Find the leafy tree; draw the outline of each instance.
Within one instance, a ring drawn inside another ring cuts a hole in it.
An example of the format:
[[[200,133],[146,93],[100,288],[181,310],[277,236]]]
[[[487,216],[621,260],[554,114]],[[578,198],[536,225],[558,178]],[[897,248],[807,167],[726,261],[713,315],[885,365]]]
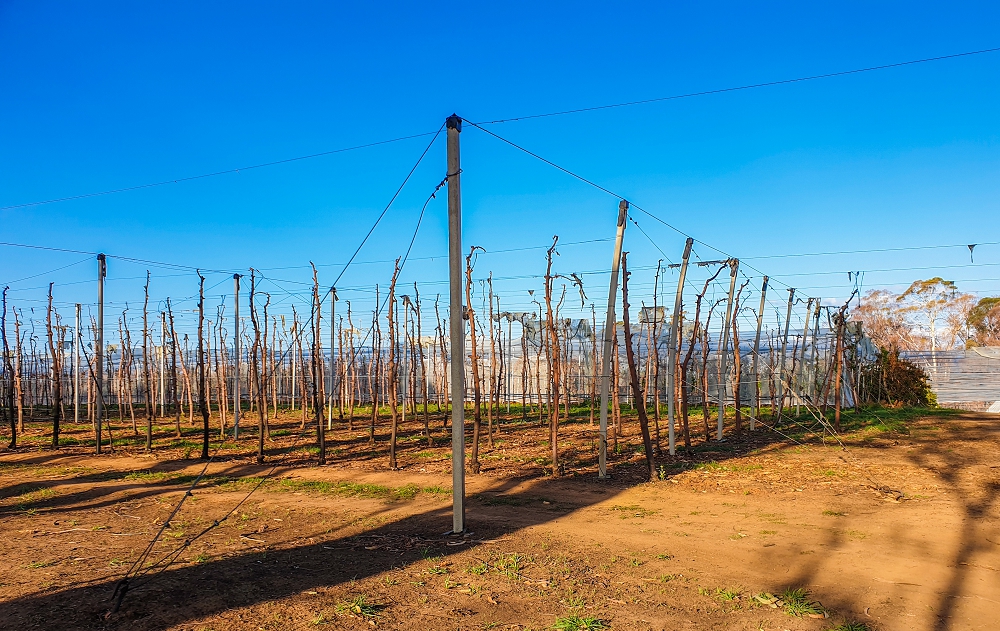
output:
[[[969,310],[965,321],[968,327],[970,334],[966,342],[966,346],[1000,346],[1000,297],[987,297],[979,300],[977,304]]]
[[[914,281],[897,299],[901,306],[901,310],[911,325],[922,328],[926,328],[932,352],[938,349],[938,323],[946,319],[960,293],[954,281],[945,280],[940,277],[935,277],[931,279]]]

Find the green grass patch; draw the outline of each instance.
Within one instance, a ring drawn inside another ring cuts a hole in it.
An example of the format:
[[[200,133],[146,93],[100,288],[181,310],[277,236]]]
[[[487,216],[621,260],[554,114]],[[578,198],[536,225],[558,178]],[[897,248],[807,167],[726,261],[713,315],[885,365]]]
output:
[[[782,607],[787,614],[798,617],[809,615],[822,614],[823,610],[822,606],[818,603],[811,600],[809,591],[804,588],[789,588],[782,592],[779,599],[782,603]]]
[[[37,562],[31,562],[24,567],[27,569],[38,569],[48,567],[53,565],[57,562],[53,561],[39,561]]]
[[[221,490],[242,490],[261,484],[262,488],[271,492],[296,492],[333,495],[392,501],[401,500],[412,500],[422,493],[438,494],[450,493],[450,489],[444,489],[439,486],[423,488],[415,484],[408,484],[401,487],[393,487],[376,484],[341,481],[306,480],[292,478],[268,479],[261,483],[261,477],[251,477],[234,479],[221,477],[211,479]]]
[[[721,602],[725,603],[738,601],[740,598],[740,591],[729,589],[717,588],[715,594],[716,598]]]
[[[581,617],[573,615],[573,616],[558,618],[551,628],[560,631],[596,631],[610,628],[606,622],[594,617]]]
[[[156,472],[146,470],[148,471],[133,471],[118,479],[126,481],[155,482],[159,482],[179,477],[178,474],[167,472]]]
[[[24,492],[17,496],[16,501],[18,508],[23,510],[33,505],[56,496],[57,492],[50,488],[41,487],[35,488],[28,487]]]
[[[858,411],[844,411],[841,416],[841,426],[843,432],[872,431],[906,435],[910,433],[910,425],[913,421],[923,418],[929,417],[946,419],[956,417],[964,412],[960,410],[932,407],[908,407],[892,408],[877,406],[861,407]],[[829,412],[831,422],[833,412]]]

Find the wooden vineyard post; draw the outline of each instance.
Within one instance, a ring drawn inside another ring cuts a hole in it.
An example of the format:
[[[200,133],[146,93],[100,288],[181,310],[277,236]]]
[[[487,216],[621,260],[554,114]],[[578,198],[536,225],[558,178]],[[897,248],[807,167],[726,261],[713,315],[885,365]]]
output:
[[[96,453],[100,454],[102,449],[102,439],[101,432],[104,407],[103,393],[104,377],[104,343],[103,339],[104,325],[104,281],[106,277],[106,256],[102,253],[97,255],[98,269],[98,284],[97,327],[95,345],[95,378],[96,394],[95,401]]]
[[[160,361],[159,388],[160,410],[160,417],[166,417],[166,411],[165,406],[166,400],[165,393],[166,389],[165,385],[166,365],[166,341],[167,335],[166,314],[161,310],[161,338]]]
[[[791,314],[794,302],[795,290],[793,287],[788,289],[789,294],[784,329],[781,346],[779,361],[779,369],[777,383],[777,420],[780,421],[783,413],[784,404],[785,362],[789,332]]]
[[[326,417],[327,423],[333,423],[333,390],[335,386],[336,376],[336,367],[337,361],[333,352],[337,349],[336,343],[337,301],[337,287],[330,287],[330,391],[326,394],[327,402]],[[340,396],[336,397],[339,401]]]
[[[750,282],[749,279],[737,290],[733,305],[734,314],[731,320],[731,327],[733,344],[734,388],[735,430],[736,435],[740,436],[742,432],[741,385],[742,385],[742,368],[739,341],[739,335],[738,318],[740,310],[740,298],[743,291]]]
[[[813,303],[819,299],[809,298],[806,312],[804,318],[803,330],[802,353],[800,363],[800,367],[799,386],[801,395],[808,399],[811,395],[810,382],[807,360],[811,328],[810,323],[813,311]]]
[[[313,307],[314,311],[312,363],[313,367],[313,400],[314,412],[316,416],[318,445],[319,450],[318,459],[318,465],[326,465],[326,453],[325,430],[323,415],[325,404],[323,368],[324,364],[322,344],[321,312],[322,308],[322,300],[319,294],[318,275],[315,265],[310,261],[313,273]],[[265,311],[265,326],[266,324],[266,309]]]
[[[449,237],[449,274],[450,306],[449,317],[451,352],[452,446],[453,508],[453,534],[463,533],[465,529],[465,487],[464,454],[465,450],[464,395],[465,385],[464,362],[464,325],[462,297],[463,282],[462,273],[462,220],[460,178],[460,146],[461,118],[454,114],[446,120],[447,134],[447,165]]]
[[[836,328],[835,357],[836,367],[835,395],[834,396],[835,405],[834,428],[838,434],[841,430],[841,407],[843,360],[843,339],[845,327],[845,315],[847,306],[846,304],[840,310],[834,321]]]
[[[180,399],[178,394],[177,361],[178,349],[176,328],[169,297],[166,302],[168,318],[170,323],[169,326],[171,345],[171,400],[174,407],[175,425],[175,429],[177,438],[182,437],[181,428],[181,408]]]
[[[760,394],[761,390],[759,372],[759,360],[760,338],[762,329],[768,280],[768,276],[765,275],[762,282],[760,303],[757,315],[757,325],[754,344],[752,362],[752,372],[755,385],[755,390],[753,402],[753,412],[750,419],[749,428],[752,433],[755,429],[756,421],[760,413]]]
[[[730,288],[728,293],[726,313],[723,325],[722,338],[718,351],[720,358],[720,372],[717,386],[718,394],[718,410],[717,433],[716,439],[719,441],[723,440],[727,371],[726,355],[729,339],[729,331],[730,321],[733,316],[733,301],[739,264],[739,259],[730,259],[728,262],[731,272]]]
[[[72,359],[73,365],[73,397],[74,423],[79,425],[79,412],[80,364],[80,343],[81,339],[80,330],[80,324],[82,304],[76,302],[75,307],[73,353]]]
[[[201,458],[205,460],[209,459],[209,412],[206,399],[206,374],[205,359],[204,336],[203,332],[204,324],[204,278],[199,271],[196,272],[199,278],[198,326],[198,354],[197,359],[199,408],[201,412],[203,424],[203,437]]]
[[[629,205],[627,201],[621,200],[619,204],[619,210],[616,235],[609,287],[609,296],[604,331],[600,393],[599,450],[599,478],[604,479],[608,477],[607,468],[608,401],[610,388],[611,368],[611,357],[613,352],[615,317],[614,310],[617,292],[617,286],[623,239]]]
[[[23,367],[23,363],[22,340],[20,332],[20,328],[21,324],[18,312],[16,308],[12,308],[12,312],[14,317],[15,331],[14,385],[16,398],[17,414],[17,430],[20,434],[24,432],[24,406]]]
[[[506,385],[506,410],[509,417],[512,394],[512,367],[513,363],[512,344],[512,330],[513,314],[507,311],[506,315],[507,325],[507,355],[508,359],[506,363],[505,375]],[[591,397],[591,406],[593,410],[593,397]],[[591,412],[591,425],[593,420]]]
[[[479,361],[477,349],[475,311],[472,307],[472,260],[478,246],[472,246],[466,258],[466,283],[465,287],[466,301],[464,316],[469,322],[471,352],[470,359],[472,372],[473,392],[473,432],[470,465],[472,472],[477,474],[480,472],[479,449],[481,426],[481,394],[479,372]]]
[[[558,460],[558,435],[560,388],[560,351],[555,317],[552,307],[552,282],[554,277],[551,273],[552,261],[552,256],[556,249],[558,236],[554,236],[552,245],[547,252],[547,264],[546,273],[544,278],[545,286],[546,317],[549,336],[547,348],[549,365],[549,389],[551,401],[549,410],[550,414],[550,442],[552,449],[552,473],[553,477],[561,475]]]
[[[400,260],[398,257],[395,262],[395,269],[390,283],[387,302],[387,318],[389,342],[388,357],[386,367],[386,384],[390,408],[390,432],[389,455],[389,467],[393,470],[397,469],[396,447],[399,422],[398,402],[399,396],[399,372],[396,343],[398,335],[397,330],[398,312],[395,295],[395,287],[400,269]],[[402,412],[405,416],[405,399]]]
[[[797,374],[794,377],[794,382],[798,387],[798,391],[794,394],[796,402],[796,418],[800,417],[800,409],[803,391],[803,383],[806,375],[805,366],[805,361],[808,338],[809,324],[809,315],[812,311],[813,298],[808,298],[802,333],[801,352]]]
[[[416,348],[418,355],[420,373],[423,379],[422,388],[423,415],[425,436],[427,439],[429,447],[433,447],[434,443],[429,428],[429,417],[428,406],[429,390],[424,352],[422,341],[421,310],[421,306],[418,287],[416,282],[414,282],[414,294],[416,329]]]
[[[149,360],[150,344],[149,346],[148,314],[149,286],[150,274],[147,269],[146,283],[144,287],[143,330],[143,362],[145,393],[146,433],[145,451],[152,451],[152,434],[153,402],[151,396],[151,374]],[[99,407],[101,399],[99,391],[96,401]],[[98,379],[99,384],[103,375],[99,374]],[[98,426],[100,425],[98,413]]]
[[[683,296],[683,289],[688,265],[694,239],[689,237],[686,241],[679,272],[678,285],[675,297],[674,309],[671,318],[668,342],[667,381],[668,420],[668,436],[669,454],[673,457],[676,453],[675,406],[675,378],[676,372],[675,368],[677,353],[678,325]],[[655,307],[654,309],[654,323],[655,321]],[[658,343],[654,338],[654,344]],[[656,397],[658,409],[658,397]]]
[[[240,341],[241,335],[239,313],[239,300],[240,278],[239,274],[233,273],[234,287],[234,369],[233,402],[234,419],[233,436],[234,440],[237,440],[239,436],[239,428],[241,397],[241,385],[240,368],[241,364],[240,349]]]
[[[662,285],[661,280],[663,259],[657,261],[657,266],[653,284],[652,301],[653,306],[652,313],[652,322],[647,329],[647,349],[645,382],[643,395],[645,400],[652,380],[653,400],[654,406],[655,448],[658,454],[662,452],[660,437],[660,396],[659,381],[660,367],[659,344],[658,335],[662,329],[657,329],[661,321],[658,309],[659,289]],[[652,371],[652,379],[649,376]],[[670,353],[668,348],[668,358]],[[668,378],[667,383],[671,383]]]
[[[489,306],[486,314],[486,328],[489,332],[490,348],[489,387],[487,398],[487,432],[488,448],[493,449],[494,394],[496,390],[496,386],[498,375],[496,371],[497,367],[497,357],[495,341],[493,335],[494,330],[493,325],[494,320],[493,303],[492,272],[490,272],[487,282],[489,286],[488,297]],[[499,407],[497,404],[497,412],[499,412]]]
[[[810,395],[814,395],[818,394],[818,385],[820,356],[818,347],[819,327],[820,316],[822,307],[822,298],[816,298],[813,317],[814,321],[812,342],[813,370],[813,377],[810,381]]]
[[[52,396],[51,401],[53,426],[52,443],[53,449],[57,449],[59,445],[61,402],[61,352],[57,351],[58,339],[54,335],[52,321],[53,305],[52,292],[54,283],[49,283],[46,323],[47,337],[50,356],[50,372],[52,383]],[[98,428],[100,424],[98,419]]]
[[[248,377],[252,374],[252,379],[248,379],[248,388],[250,396],[251,410],[253,409],[253,402],[257,399],[262,383],[260,379],[260,371],[257,361],[258,353],[261,349],[260,340],[260,327],[255,306],[256,282],[255,269],[251,268],[251,286],[249,294],[249,312],[254,333],[251,349]],[[264,442],[265,428],[264,411],[258,405],[258,447],[256,460],[259,465],[264,463]]]
[[[14,365],[11,359],[7,336],[6,324],[7,320],[7,293],[10,287],[4,286],[2,293],[2,314],[0,314],[0,340],[2,340],[4,369],[4,377],[3,390],[4,400],[0,403],[0,407],[6,406],[11,433],[11,439],[7,449],[13,450],[17,448],[17,422],[15,416],[15,380]]]

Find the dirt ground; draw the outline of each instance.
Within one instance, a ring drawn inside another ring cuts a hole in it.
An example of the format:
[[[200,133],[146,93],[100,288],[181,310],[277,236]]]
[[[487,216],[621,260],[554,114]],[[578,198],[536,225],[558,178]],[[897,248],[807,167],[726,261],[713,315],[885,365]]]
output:
[[[55,451],[44,446],[43,427],[30,431],[21,450],[0,452],[0,629],[191,629],[489,629],[608,628],[626,630],[709,629],[817,630],[840,629],[939,630],[1000,629],[1000,416],[941,412],[885,427],[866,427],[844,435],[842,444],[806,432],[758,430],[750,439],[695,443],[692,452],[676,459],[660,456],[663,481],[640,483],[644,465],[635,436],[623,437],[610,480],[598,480],[594,472],[595,431],[584,421],[563,427],[568,474],[558,479],[543,474],[547,430],[535,424],[506,424],[483,454],[484,473],[467,477],[469,536],[451,537],[449,453],[439,426],[434,449],[415,431],[405,436],[398,471],[388,471],[382,452],[368,445],[364,428],[331,433],[329,465],[316,467],[313,450],[298,443],[296,420],[273,425],[282,438],[269,445],[269,464],[258,466],[251,455],[254,438],[224,447],[175,516],[169,516],[204,465],[191,450],[197,438],[171,439],[171,427],[158,428],[158,447],[150,456],[134,445],[97,458],[83,442]],[[107,616],[117,581],[134,565],[136,574],[118,612]],[[147,558],[141,552],[162,527],[162,533]]]

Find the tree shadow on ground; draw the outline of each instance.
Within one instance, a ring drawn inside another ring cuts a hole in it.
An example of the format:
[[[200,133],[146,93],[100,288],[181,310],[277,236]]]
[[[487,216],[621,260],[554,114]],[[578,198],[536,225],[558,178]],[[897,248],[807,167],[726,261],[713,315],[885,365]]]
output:
[[[951,430],[962,448],[960,453],[952,449],[946,450],[931,440],[923,440],[920,449],[913,451],[908,457],[915,465],[931,470],[956,502],[961,512],[961,523],[958,535],[959,543],[950,556],[948,584],[938,594],[933,631],[948,631],[956,626],[955,616],[961,599],[967,597],[966,588],[975,555],[982,552],[996,552],[996,542],[991,542],[985,529],[990,525],[989,517],[996,519],[1000,501],[1000,480],[989,474],[976,475],[975,470],[986,467],[994,471],[998,453],[994,441],[983,441],[984,433],[990,429],[995,436],[997,417],[966,415],[959,419],[965,423]],[[988,450],[990,445],[994,448],[991,454]]]
[[[995,469],[1000,446],[997,442],[997,418],[966,413],[925,420],[910,426],[912,447],[904,451],[904,459],[923,470],[931,472],[959,512],[947,516],[947,521],[957,521],[957,542],[948,550],[936,549],[926,541],[909,537],[909,529],[902,524],[889,536],[893,552],[901,556],[907,552],[912,559],[936,556],[946,561],[936,565],[946,568],[943,582],[939,588],[927,583],[928,577],[914,576],[902,579],[909,582],[894,583],[874,576],[864,577],[889,584],[890,594],[898,603],[914,586],[933,591],[928,600],[934,603],[926,608],[928,619],[926,626],[935,631],[948,631],[966,624],[955,615],[963,599],[977,598],[968,576],[975,566],[974,557],[981,553],[997,553],[996,542],[989,539],[989,528],[998,533],[996,518],[1000,512],[1000,482],[982,469]],[[810,551],[792,541],[784,556],[776,557],[765,552],[760,560],[770,566],[779,561],[793,568],[792,575],[780,583],[779,588],[805,587],[830,580],[823,574],[829,571],[834,552],[850,542],[845,529],[831,528],[820,542],[812,543]],[[859,608],[856,599],[827,597],[824,604],[841,613],[853,612],[857,619],[865,620],[867,611]],[[947,440],[942,441],[936,436],[914,436],[923,426],[934,425],[947,422]],[[883,493],[886,500],[906,501],[910,498],[879,484],[880,480],[872,479],[869,488]],[[899,615],[914,615],[900,611],[892,611]],[[886,607],[880,607],[882,616],[887,614]],[[824,554],[814,554],[818,547]]]

